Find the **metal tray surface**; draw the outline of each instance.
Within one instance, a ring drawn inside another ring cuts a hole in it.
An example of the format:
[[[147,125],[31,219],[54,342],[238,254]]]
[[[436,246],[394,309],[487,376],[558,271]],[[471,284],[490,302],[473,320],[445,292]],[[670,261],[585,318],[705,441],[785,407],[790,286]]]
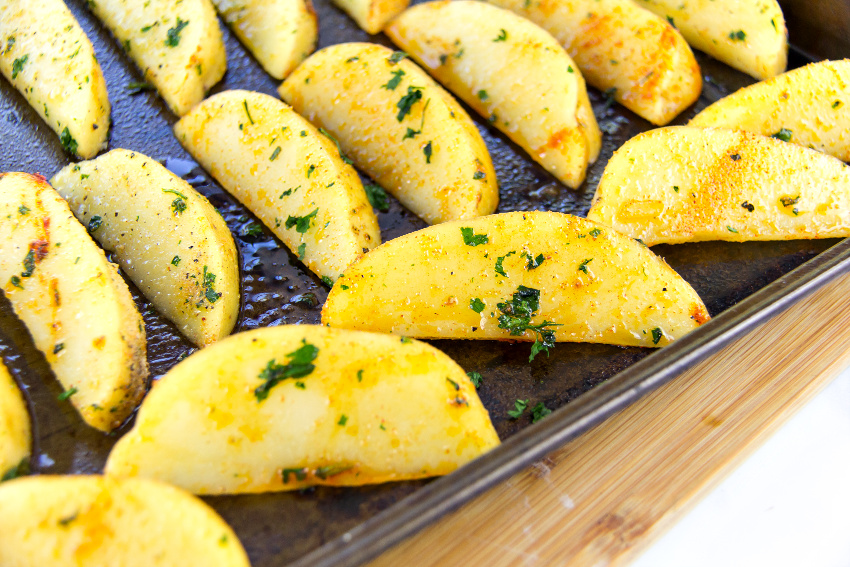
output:
[[[355,565],[365,561],[552,450],[664,382],[850,267],[850,239],[733,244],[716,242],[654,247],[700,294],[714,320],[663,350],[583,344],[559,343],[549,356],[527,363],[529,345],[487,341],[431,341],[467,370],[481,372],[485,381],[479,392],[504,445],[444,479],[394,483],[357,488],[317,488],[298,492],[205,498],[237,532],[254,566],[301,565]],[[92,41],[105,75],[114,118],[108,147],[133,149],[159,160],[202,192],[222,213],[235,236],[240,255],[242,302],[236,331],[271,325],[318,322],[328,289],[266,230],[261,237],[242,237],[239,232],[256,219],[195,164],[170,133],[176,119],[153,91],[130,95],[127,85],[143,78],[119,45],[86,9],[84,0],[67,0],[69,6]],[[24,391],[33,420],[34,447],[31,467],[34,474],[99,473],[114,442],[133,425],[129,423],[109,436],[87,427],[69,404],[56,400],[62,389],[6,299],[0,297],[0,355]],[[469,109],[491,153],[500,185],[500,212],[515,210],[553,210],[584,216],[608,158],[627,139],[653,126],[590,88],[591,101],[604,134],[602,154],[582,187],[574,191],[563,186]],[[26,171],[51,176],[70,161],[53,133],[7,81],[0,81],[0,128],[4,141],[0,171]],[[129,284],[146,324],[149,363],[155,380],[193,347]],[[267,75],[224,25],[229,71],[212,92],[240,88],[276,95],[277,82]],[[697,52],[706,83],[700,101],[675,121],[682,124],[708,104],[754,81]],[[320,24],[320,47],[348,41],[372,41],[392,46],[384,36],[369,36],[326,0],[315,2]],[[384,242],[427,225],[393,200],[389,212],[378,214]],[[506,414],[519,398],[544,403],[556,412],[532,427],[528,415],[514,421]],[[808,58],[795,50],[791,58],[791,67],[806,63]]]

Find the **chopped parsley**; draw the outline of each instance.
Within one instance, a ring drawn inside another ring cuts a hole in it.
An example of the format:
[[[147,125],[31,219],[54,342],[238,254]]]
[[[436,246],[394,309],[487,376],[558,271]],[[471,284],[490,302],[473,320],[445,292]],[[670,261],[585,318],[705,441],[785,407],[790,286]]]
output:
[[[546,351],[548,356],[548,349],[555,346],[555,334],[553,329],[546,328],[560,325],[547,320],[535,325],[531,324],[531,318],[535,316],[539,308],[540,291],[535,289],[520,285],[509,302],[498,303],[497,308],[503,313],[498,317],[499,328],[507,330],[511,336],[523,336],[527,330],[531,330],[536,334],[535,341],[532,346],[529,362],[533,361],[537,354],[542,351]]]
[[[403,59],[408,57],[408,54],[402,51],[396,51],[387,59],[390,64],[395,64]]]
[[[500,29],[500,33],[499,34],[496,38],[491,41],[495,42],[503,42],[507,40],[508,35],[505,29]]]
[[[460,390],[460,386],[458,383],[451,379],[447,377],[446,379],[447,381],[455,391],[459,391]]]
[[[781,140],[785,142],[790,142],[792,138],[793,131],[785,128],[781,128],[778,132],[772,135],[772,137]]]
[[[487,91],[482,89],[478,91],[477,95],[480,100],[483,101],[487,100],[489,97]]]
[[[343,414],[341,414],[341,416],[338,421],[337,424],[340,426],[345,426],[347,423],[348,419],[347,415]]]
[[[465,245],[474,247],[480,245],[489,243],[489,237],[485,234],[474,234],[474,229],[470,227],[461,227],[460,230]]]
[[[285,228],[290,229],[294,226],[298,233],[306,233],[310,228],[313,221],[317,214],[319,209],[315,208],[312,212],[305,216],[299,217],[290,215],[285,222]]]
[[[24,205],[20,205],[18,209],[18,213],[21,215],[27,215],[30,211],[30,209]]]
[[[269,158],[269,161],[275,161],[279,155],[281,151],[281,147],[277,146]]]
[[[306,479],[307,473],[307,468],[284,468],[282,471],[283,482],[288,484],[289,480],[289,476],[293,475],[297,481],[302,481]]]
[[[401,122],[404,118],[406,116],[410,113],[412,105],[422,99],[422,87],[408,86],[407,94],[403,96],[396,105],[399,110],[397,114],[397,121]]]
[[[587,266],[593,259],[594,258],[589,258],[591,259],[586,259],[582,261],[578,268],[578,270],[584,272],[585,274],[589,274],[589,272]]]
[[[800,196],[798,196],[793,198],[789,197],[784,197],[780,198],[780,202],[784,207],[788,207],[794,205],[798,203],[800,199]]]
[[[476,180],[484,179],[486,174],[482,171],[478,170],[473,175],[473,179]]]
[[[30,248],[23,261],[24,270],[21,274],[21,277],[27,278],[31,277],[34,272],[35,268],[35,255],[34,250]]]
[[[503,265],[503,261],[508,257],[516,253],[514,250],[504,256],[498,257],[494,268],[496,273],[504,277],[508,277],[507,273],[504,270]]]
[[[298,259],[303,260],[305,256],[306,252],[306,243],[302,243],[298,246],[297,251]]]
[[[652,341],[653,339],[653,344],[657,345],[663,336],[663,334],[662,330],[658,327],[651,329]]]
[[[177,266],[180,264],[181,260],[182,259],[178,256],[180,255],[176,255],[172,258],[171,263],[172,265]]]
[[[745,209],[750,212],[753,212],[755,208],[754,205],[751,204],[747,201],[745,201],[741,203],[741,207]]]
[[[63,130],[60,135],[60,144],[64,150],[70,153],[77,154],[78,145],[77,141],[73,138],[69,131],[67,125]]]
[[[180,40],[180,35],[182,31],[189,23],[188,21],[184,21],[178,16],[176,20],[176,25],[167,31],[167,37],[164,43],[167,47],[178,47]]]
[[[28,61],[28,54],[25,54],[23,57],[15,59],[12,66],[12,79],[15,79],[17,76],[23,69],[24,64]]]
[[[534,406],[531,411],[532,423],[536,423],[552,413],[553,412],[542,403],[544,402],[540,402]]]
[[[11,285],[20,289],[24,289],[21,283],[21,279],[17,275],[13,275],[12,277],[11,275],[10,281]]]
[[[599,230],[601,229],[595,227],[589,231],[589,235],[594,238],[598,237],[602,234],[602,230]]]
[[[208,271],[206,264],[203,268],[203,280],[202,284],[204,292],[204,298],[212,304],[216,302],[221,297],[222,293],[218,292],[218,294],[214,289],[214,284],[216,279],[216,275]],[[199,307],[203,299],[197,303]]]
[[[669,24],[675,28],[674,18],[668,15],[665,17]]]
[[[528,270],[532,270],[540,266],[544,261],[545,257],[542,253],[535,257],[528,253],[523,252],[522,257],[527,258],[527,262],[526,267]]]
[[[149,83],[145,82],[140,82],[130,81],[125,87],[125,89],[129,95],[135,95],[145,91],[153,90],[155,87]]]
[[[482,375],[477,372],[471,371],[467,373],[467,377],[468,376],[477,390],[482,385],[483,381]]]
[[[387,90],[395,90],[401,82],[403,76],[406,74],[404,70],[400,69],[395,70],[390,73],[394,76],[386,83],[380,87]]]
[[[255,124],[251,116],[246,99],[243,99],[243,107],[247,116],[251,125]],[[302,136],[306,135],[306,133],[302,131]]]
[[[737,41],[744,41],[746,38],[746,33],[742,30],[736,30],[738,31],[734,31],[730,32],[728,36],[730,40]]]
[[[402,336],[401,339],[401,343],[404,344],[408,344],[412,343],[412,339],[408,337],[404,336]]]
[[[313,172],[315,171],[316,167],[315,165],[311,164],[310,164],[307,170],[306,175],[308,179],[309,179]]]
[[[321,276],[321,281],[326,285],[333,288],[334,282],[330,277],[326,276]]]
[[[66,390],[57,396],[58,401],[66,401],[72,396],[78,392],[78,389],[75,387],[73,387],[67,390]]]
[[[342,151],[341,147],[337,139],[331,134],[323,128],[319,128],[319,132],[327,137],[333,141],[343,162],[347,164],[352,165],[353,163]],[[309,178],[309,172],[308,175]]]
[[[300,136],[302,137],[306,137],[307,135],[307,131],[305,130],[301,130],[300,132]]]
[[[336,475],[340,474],[349,470],[354,467],[350,465],[330,465],[318,468],[314,472],[315,476],[323,480]]]
[[[358,382],[362,382],[363,374],[364,370],[363,369],[359,369],[357,373],[357,378]]]
[[[836,109],[840,107],[843,103],[839,100],[837,100],[833,102],[831,106],[832,109]]]
[[[472,298],[469,305],[470,309],[471,309],[477,313],[481,313],[485,308],[485,303],[479,298]]]
[[[251,222],[239,229],[239,236],[251,238],[255,237],[259,237],[263,236],[263,231],[262,227],[259,223],[255,222]]]
[[[432,155],[433,153],[432,145],[432,141],[430,141],[424,146],[423,150],[423,154],[425,155],[427,164],[430,164]]]
[[[527,407],[529,399],[524,400],[516,399],[515,402],[515,409],[507,412],[510,417],[515,420],[519,418],[523,414]]]
[[[366,184],[364,187],[369,202],[374,208],[382,212],[387,212],[389,209],[389,200],[387,195],[383,188],[375,184]]]
[[[57,354],[62,351],[65,347],[64,343],[57,343],[54,345],[53,352],[55,354]]]
[[[738,230],[732,227],[727,225],[727,227],[726,227],[728,231],[734,233],[738,233]]]
[[[678,193],[680,190],[679,186],[675,186],[674,184],[673,188],[674,192]]]
[[[291,188],[284,191],[283,191],[279,197],[279,199],[283,199],[283,197],[291,195],[291,194],[296,191],[300,188],[300,184],[299,186],[293,189]]]
[[[285,365],[277,364],[275,359],[271,359],[263,370],[259,373],[258,378],[265,381],[253,391],[259,403],[267,398],[270,390],[283,380],[291,378],[302,378],[312,373],[316,366],[312,363],[316,358],[319,352],[318,348],[302,339],[302,346],[285,356],[290,360]]]

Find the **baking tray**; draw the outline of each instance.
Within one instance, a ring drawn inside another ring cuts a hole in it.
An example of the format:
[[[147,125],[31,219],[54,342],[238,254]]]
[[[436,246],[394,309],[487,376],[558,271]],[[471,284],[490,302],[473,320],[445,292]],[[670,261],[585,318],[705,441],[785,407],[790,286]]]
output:
[[[693,333],[661,350],[559,342],[550,355],[528,363],[528,344],[485,341],[430,341],[466,369],[480,372],[485,378],[479,393],[503,442],[502,446],[445,478],[353,488],[322,487],[298,492],[204,498],[235,528],[255,567],[278,565],[356,565],[365,561],[536,460],[673,377],[836,276],[850,269],[850,239],[736,244],[718,242],[654,247],[701,295],[714,319]],[[256,219],[199,169],[170,133],[175,119],[155,93],[130,94],[127,84],[143,80],[128,57],[86,9],[82,0],[67,0],[70,7],[89,36],[103,68],[113,109],[110,145],[139,151],[159,160],[206,195],[222,213],[235,236],[240,255],[242,301],[237,330],[289,323],[317,323],[328,289],[267,231],[258,237],[240,236]],[[33,420],[33,473],[99,473],[112,445],[131,425],[106,436],[86,426],[69,404],[56,400],[62,390],[6,299],[0,297],[0,355],[24,390]],[[611,105],[599,91],[588,89],[603,134],[603,151],[581,189],[568,190],[470,111],[491,153],[500,185],[500,210],[550,210],[585,215],[607,159],[624,141],[653,126],[618,105]],[[54,134],[6,81],[0,82],[0,129],[4,141],[0,170],[38,172],[49,177],[70,161]],[[129,285],[145,320],[152,377],[162,376],[182,354],[195,350]],[[225,27],[229,72],[213,92],[240,87],[275,95],[276,85]],[[705,80],[702,98],[675,122],[684,123],[704,106],[754,81],[697,52]],[[315,2],[320,22],[320,47],[346,41],[372,41],[391,46],[384,36],[369,36],[326,0]],[[392,199],[389,212],[378,214],[384,241],[426,226]],[[533,426],[527,416],[512,421],[506,413],[518,398],[544,403],[556,412]],[[813,57],[794,49],[790,66],[803,65]],[[818,55],[817,46],[805,48]]]

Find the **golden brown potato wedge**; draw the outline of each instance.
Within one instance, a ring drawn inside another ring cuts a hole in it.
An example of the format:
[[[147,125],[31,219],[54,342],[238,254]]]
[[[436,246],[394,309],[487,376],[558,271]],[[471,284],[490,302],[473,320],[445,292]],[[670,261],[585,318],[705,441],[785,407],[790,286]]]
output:
[[[99,227],[90,233],[106,250],[114,252],[119,265],[145,296],[196,345],[205,346],[229,334],[235,324],[240,304],[238,256],[232,236],[222,217],[203,195],[157,162],[142,154],[117,148],[94,160],[67,166],[51,179],[53,186],[68,203],[80,222],[87,227],[95,217],[101,219]]]
[[[18,387],[1,360],[0,363],[0,482],[13,478],[24,472],[27,468],[31,447],[31,435],[30,420],[24,400]]]
[[[103,75],[91,43],[72,14],[61,0],[0,0],[0,70],[6,77],[25,97],[31,106],[59,136],[63,149],[82,158],[91,158],[106,146],[109,127],[110,105]]]
[[[578,67],[553,37],[535,24],[509,11],[477,1],[460,0],[428,2],[411,7],[387,26],[385,33],[439,81],[525,150],[536,161],[569,187],[578,187],[584,180],[588,164],[596,160],[601,144],[601,135],[587,97],[586,87]]]
[[[180,117],[204,98],[207,91],[221,79],[226,69],[225,49],[215,11],[209,0],[95,0],[90,0],[86,3],[93,12],[109,29],[143,73],[145,80],[153,84],[173,112]]]
[[[277,79],[283,79],[315,49],[318,36],[317,17],[310,0],[212,0],[224,20],[256,58],[267,72]]]
[[[322,311],[322,323],[333,327],[391,333],[422,338],[503,339],[536,341],[531,355],[559,340],[642,346],[664,346],[708,320],[707,310],[690,285],[643,245],[604,226],[577,217],[553,212],[513,212],[434,226],[391,240],[354,263],[334,285]]]
[[[89,425],[105,432],[117,427],[129,416],[143,396],[148,372],[146,356],[144,325],[125,283],[68,208],[67,204],[42,177],[21,173],[0,173],[0,283],[15,312],[28,328],[36,346],[44,355],[54,373],[66,391],[65,395]],[[93,218],[88,227],[95,231],[98,223]]]
[[[183,491],[165,484],[143,479],[119,479],[95,476],[35,476],[0,484],[0,550],[0,564],[11,567],[26,566],[76,567],[83,565],[137,567],[191,565],[214,567],[249,567],[248,557],[233,530],[204,502]]]
[[[151,391],[140,410],[133,430],[115,445],[105,466],[107,475],[140,476],[163,480],[199,494],[244,493],[291,490],[318,484],[341,486],[359,485],[447,474],[500,443],[468,375],[448,357],[426,343],[391,336],[338,330],[307,324],[266,328],[239,333],[194,354],[169,371]]]
[[[678,29],[692,46],[731,66],[759,79],[766,79],[786,71],[788,44],[784,16],[777,0],[744,1],[738,0],[635,0],[637,4],[665,18]]]
[[[322,134],[284,103],[267,95],[246,91],[227,91],[209,98],[175,124],[174,132],[180,142],[224,187],[247,207],[287,245],[309,269],[320,276],[333,280],[363,252],[380,243],[380,234],[376,218],[355,169],[343,161],[333,140]]]
[[[334,4],[343,10],[366,32],[373,35],[380,33],[388,22],[406,9],[409,4],[409,0],[333,0]]]
[[[627,142],[611,158],[600,181],[588,218],[640,239],[648,245],[713,240],[737,241],[806,239],[850,236],[850,168],[833,157],[772,138],[744,132],[711,128],[669,127],[644,133]]]
[[[698,99],[701,91],[702,81],[699,67],[685,39],[670,25],[660,17],[636,5],[630,0],[542,0],[533,2],[525,0],[486,0],[492,4],[507,9],[536,23],[554,36],[574,60],[589,84],[604,92],[611,93],[615,100],[654,124],[663,126]]]
[[[774,137],[826,153],[846,162],[850,161],[850,59],[838,61],[824,61],[791,71],[740,90],[714,103],[695,116],[687,125],[695,127],[718,127],[736,129]]]
[[[351,157],[355,165],[392,193],[409,209],[431,224],[493,213],[498,203],[498,186],[490,156],[477,129],[460,105],[415,64],[382,46],[365,43],[349,43],[328,47],[310,57],[280,87],[281,96],[294,110],[335,137],[345,154]]]

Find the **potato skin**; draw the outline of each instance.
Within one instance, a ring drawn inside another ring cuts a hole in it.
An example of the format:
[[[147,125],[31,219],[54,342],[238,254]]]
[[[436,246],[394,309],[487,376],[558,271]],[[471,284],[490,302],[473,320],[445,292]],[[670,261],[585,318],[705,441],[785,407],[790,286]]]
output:
[[[269,74],[279,80],[284,78],[314,50],[318,37],[318,26],[316,14],[310,0],[212,0],[223,19]]]
[[[833,157],[772,138],[744,132],[711,128],[669,127],[644,133],[628,141],[611,158],[600,181],[588,218],[640,239],[648,245],[713,240],[737,241],[826,238],[850,236],[850,168]]]
[[[372,35],[380,33],[389,21],[405,10],[409,4],[409,0],[333,0],[333,3],[347,13],[357,24],[360,28]]]
[[[0,563],[5,567],[21,567],[47,565],[55,567],[102,566],[147,567],[153,565],[202,565],[210,567],[249,567],[248,557],[233,530],[204,502],[172,486],[145,479],[119,479],[95,476],[57,476],[42,475],[17,479],[0,485],[0,507],[4,512],[0,517]]]
[[[22,461],[29,458],[31,447],[31,435],[30,418],[20,390],[4,364],[0,360],[0,479],[20,465]]]
[[[199,494],[250,493],[299,489],[311,485],[353,486],[446,474],[499,444],[498,437],[468,375],[448,357],[428,344],[392,336],[330,329],[313,325],[286,325],[238,333],[192,355],[170,370],[154,387],[140,409],[133,429],[114,446],[105,468],[107,475],[148,477],[163,480]],[[279,381],[262,400],[255,392],[271,368],[288,364],[294,350],[316,347],[313,370]]]
[[[524,0],[487,0],[492,4],[509,10],[534,22],[553,35],[575,61],[588,83],[603,92],[613,89],[613,96],[617,101],[655,125],[665,125],[699,98],[702,86],[700,69],[686,40],[663,19],[627,0],[543,0],[532,2]]]
[[[576,188],[583,182],[588,164],[597,158],[601,145],[601,135],[588,99],[585,84],[578,67],[553,37],[535,24],[508,11],[482,2],[461,0],[428,2],[411,7],[389,24],[384,31],[398,45],[447,88],[525,150],[536,161],[568,187]]]
[[[94,160],[67,166],[52,178],[51,183],[66,200],[80,222],[85,226],[97,215],[103,222],[92,235],[108,251],[115,252],[119,265],[145,296],[196,345],[205,346],[229,334],[236,322],[240,303],[238,258],[233,238],[222,217],[203,195],[157,162],[142,154],[117,148]]]
[[[223,77],[226,67],[226,54],[215,10],[209,0],[95,0],[87,0],[87,5],[108,28],[136,63],[147,81],[154,85],[171,110],[180,117],[204,98],[207,91]]]
[[[220,93],[206,100],[174,125],[174,132],[181,144],[232,194],[255,214],[316,274],[333,279],[366,250],[380,244],[380,234],[376,218],[355,169],[342,161],[335,144],[283,102],[264,94],[236,90]],[[311,216],[304,231],[288,222],[290,218]]]
[[[768,136],[780,134],[783,129],[790,131],[790,142],[826,153],[846,162],[850,162],[850,59],[837,61],[826,61],[810,64],[737,91],[707,107],[693,118],[687,125],[694,127],[719,127],[746,131]]]
[[[57,378],[66,390],[77,389],[69,399],[88,424],[103,431],[109,431],[122,423],[135,408],[144,394],[148,372],[144,325],[125,283],[70,211],[67,205],[42,177],[21,173],[0,173],[0,283],[15,312],[26,325],[36,346],[43,354]]]
[[[106,147],[109,128],[110,105],[103,75],[91,43],[72,14],[61,0],[0,0],[0,71],[25,97],[31,106],[60,137],[60,142],[67,151],[83,158],[90,158]]]
[[[422,338],[536,340],[533,331],[517,336],[500,327],[501,303],[510,301],[520,285],[540,291],[539,310],[531,323],[553,322],[556,341],[587,342],[653,347],[666,345],[710,319],[704,305],[691,286],[645,246],[608,228],[571,215],[551,212],[512,212],[434,226],[388,241],[351,266],[332,289],[322,311],[322,323],[331,327],[389,333]],[[474,235],[486,235],[487,242],[467,245],[462,229],[472,229]],[[542,254],[543,262],[535,267],[529,265]]]
[[[690,45],[733,67],[762,81],[785,71],[787,63],[788,42],[784,17],[777,0],[744,1],[738,0],[635,0],[637,4],[670,21],[682,34]]]
[[[394,52],[382,46],[364,43],[351,43],[328,47],[310,57],[279,87],[281,97],[310,122],[329,131],[339,142],[345,154],[353,160],[355,165],[397,197],[405,206],[431,224],[493,213],[498,203],[498,184],[488,151],[477,129],[461,106],[414,63],[406,59],[394,63],[390,58]],[[409,87],[416,87],[422,95],[402,120],[398,120],[400,100],[407,95]],[[391,89],[388,85],[397,75],[400,79]],[[406,134],[409,130],[420,132],[411,137]],[[426,156],[424,150],[427,146],[431,153]]]

